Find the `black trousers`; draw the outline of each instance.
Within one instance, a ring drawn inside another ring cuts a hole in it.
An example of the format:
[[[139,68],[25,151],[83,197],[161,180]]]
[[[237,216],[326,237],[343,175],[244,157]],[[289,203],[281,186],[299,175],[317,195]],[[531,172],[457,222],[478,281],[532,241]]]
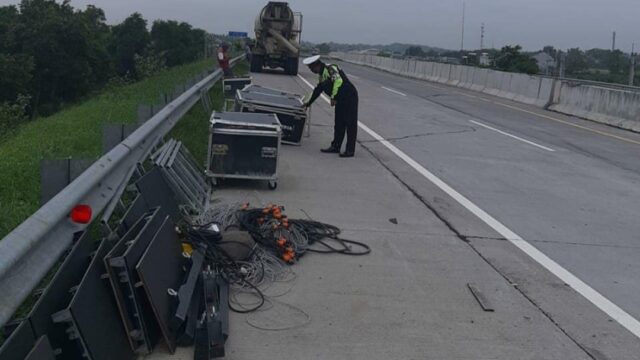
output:
[[[335,148],[341,149],[346,131],[347,140],[345,153],[351,153],[355,152],[358,126],[358,95],[357,91],[353,90],[337,99],[335,107],[335,114],[334,137],[332,144]]]

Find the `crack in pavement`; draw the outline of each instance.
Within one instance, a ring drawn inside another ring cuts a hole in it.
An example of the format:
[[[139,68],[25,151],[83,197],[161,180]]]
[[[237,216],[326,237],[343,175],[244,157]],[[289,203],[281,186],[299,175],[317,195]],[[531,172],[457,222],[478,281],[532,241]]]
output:
[[[382,140],[362,140],[358,142],[362,143],[373,143],[383,141],[393,142],[413,138],[424,137],[436,135],[459,134],[464,133],[475,132],[478,130],[470,126],[469,129],[453,131],[437,132],[429,132],[409,135],[398,137],[389,138],[385,138]]]
[[[397,174],[371,149],[362,142],[358,141],[363,148],[385,169],[398,181],[437,218],[462,241],[468,245],[480,258],[508,283],[545,317],[561,332],[590,358],[594,360],[599,360],[590,350],[581,344],[573,337],[555,320],[551,314],[547,312],[520,288],[504,273],[478,250],[469,240],[476,238],[483,239],[483,237],[475,237],[464,235],[446,218],[420,194]],[[501,238],[489,238],[488,239],[502,240]]]
[[[591,243],[569,242],[565,242],[557,240],[548,240],[532,239],[528,238],[527,242],[544,243],[563,245],[580,246],[595,247],[608,248],[631,249],[640,249],[640,246],[622,245],[615,245],[597,244]],[[469,236],[465,236],[469,240],[482,240],[505,241],[509,240],[505,238],[495,237],[487,237]]]

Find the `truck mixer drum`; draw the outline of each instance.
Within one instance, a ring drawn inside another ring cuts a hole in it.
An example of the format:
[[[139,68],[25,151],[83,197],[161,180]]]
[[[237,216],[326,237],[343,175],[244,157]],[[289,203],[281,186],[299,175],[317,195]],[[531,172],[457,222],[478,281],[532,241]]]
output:
[[[277,68],[283,68],[285,73],[289,75],[297,75],[298,69],[298,62],[300,51],[300,41],[302,26],[302,14],[293,12],[287,2],[269,2],[262,10],[256,19],[255,24],[256,43],[252,53],[251,72],[261,72],[264,66],[274,69]]]

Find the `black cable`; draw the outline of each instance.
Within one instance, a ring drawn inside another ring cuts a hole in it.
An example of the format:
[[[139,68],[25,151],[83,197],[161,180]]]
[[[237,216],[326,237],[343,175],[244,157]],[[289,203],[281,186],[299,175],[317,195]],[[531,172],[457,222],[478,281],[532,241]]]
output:
[[[250,313],[256,311],[262,307],[265,304],[266,298],[265,296],[259,288],[250,282],[244,279],[242,279],[244,283],[245,283],[255,290],[258,295],[260,299],[260,303],[256,306],[254,308],[241,310],[237,309],[236,309],[232,306],[232,302],[229,302],[229,309],[237,313],[243,314]]]
[[[315,242],[324,246],[330,250],[322,250],[309,248],[307,251],[316,253],[325,254],[330,254],[334,253],[353,256],[361,256],[366,255],[371,253],[371,248],[367,245],[363,243],[357,241],[344,239],[340,238],[331,238],[331,240],[335,241],[342,245],[344,249],[337,249],[327,244],[326,240],[319,240]],[[355,251],[350,247],[346,244],[354,245],[363,249],[362,251]]]
[[[252,266],[251,271],[247,272],[244,264],[240,263],[230,256],[222,245],[229,244],[238,244],[251,250],[249,255],[242,261],[251,263],[251,259],[257,256],[257,252],[260,248],[272,253],[279,259],[283,257],[285,246],[278,242],[277,234],[286,238],[290,236],[303,237],[298,240],[309,244],[296,253],[294,257],[298,258],[306,253],[335,254],[354,256],[361,256],[371,253],[371,247],[361,242],[340,238],[341,231],[338,227],[312,220],[293,220],[279,214],[284,208],[269,207],[264,209],[260,208],[238,210],[235,217],[237,223],[228,225],[225,230],[236,229],[248,232],[256,243],[254,247],[242,242],[225,240],[209,228],[213,223],[196,226],[190,224],[184,232],[187,238],[185,242],[204,249],[207,265],[215,269],[228,284],[241,286],[260,299],[259,304],[249,309],[235,308],[230,301],[229,309],[238,313],[249,313],[259,309],[266,303],[266,297],[256,284],[260,284],[266,276],[264,262],[258,261],[260,267]],[[246,279],[249,275],[255,283]],[[275,231],[283,231],[282,235]]]

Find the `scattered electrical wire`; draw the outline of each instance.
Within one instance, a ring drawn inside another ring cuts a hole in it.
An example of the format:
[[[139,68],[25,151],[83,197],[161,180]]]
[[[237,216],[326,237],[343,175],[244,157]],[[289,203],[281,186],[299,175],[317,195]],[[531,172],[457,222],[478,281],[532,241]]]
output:
[[[231,292],[229,298],[230,310],[240,313],[252,313],[267,306],[272,307],[274,303],[273,298],[284,295],[291,290],[292,285],[273,295],[270,290],[277,284],[290,284],[296,278],[291,266],[307,253],[334,254],[357,256],[369,254],[371,250],[367,244],[339,237],[341,230],[335,226],[311,220],[289,219],[284,212],[284,207],[272,204],[259,208],[251,208],[248,203],[242,204],[238,203],[226,204],[221,203],[206,210],[192,219],[181,231],[187,236],[185,241],[193,247],[205,252],[208,265],[222,276],[230,285]],[[232,229],[249,232],[255,244],[251,245],[224,239],[224,231]],[[225,250],[225,246],[232,243],[237,246],[246,247],[246,255],[242,258],[235,258]]]

